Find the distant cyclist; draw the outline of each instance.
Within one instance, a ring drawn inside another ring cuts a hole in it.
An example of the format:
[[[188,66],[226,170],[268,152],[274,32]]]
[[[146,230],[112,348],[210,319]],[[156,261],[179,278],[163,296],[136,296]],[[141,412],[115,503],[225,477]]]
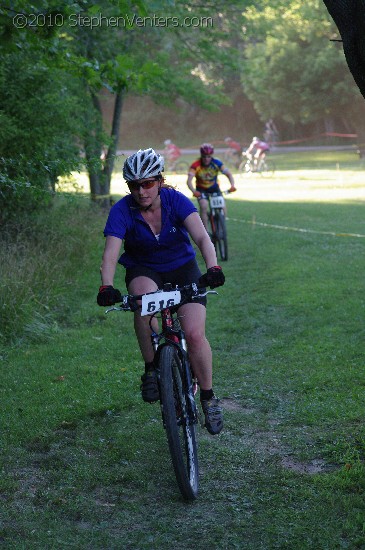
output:
[[[166,160],[169,168],[173,170],[175,167],[177,161],[180,157],[181,156],[181,152],[180,148],[173,143],[170,139],[168,139],[164,141],[165,148],[163,153],[164,157]]]
[[[224,166],[222,161],[213,157],[214,151],[214,146],[208,143],[204,143],[200,148],[201,157],[190,165],[187,181],[187,185],[193,194],[199,201],[200,213],[201,218],[206,229],[208,230],[208,194],[213,193],[220,192],[218,180],[218,175],[220,172],[228,178],[231,186],[229,192],[236,191],[233,177],[230,171]],[[196,189],[192,183],[195,176],[196,182]]]
[[[229,154],[232,158],[232,159],[235,163],[237,169],[241,161],[242,151],[242,145],[238,142],[234,140],[230,137],[226,137],[224,141],[227,145],[229,149],[228,150]]]
[[[270,147],[265,141],[261,141],[258,137],[253,137],[252,141],[245,153],[248,159],[253,160],[254,170],[256,170],[258,166],[260,161],[264,160],[266,154],[270,151]]]
[[[274,145],[278,138],[278,131],[276,126],[272,118],[270,118],[265,124],[264,134],[264,138],[267,143],[271,146],[275,146]]]

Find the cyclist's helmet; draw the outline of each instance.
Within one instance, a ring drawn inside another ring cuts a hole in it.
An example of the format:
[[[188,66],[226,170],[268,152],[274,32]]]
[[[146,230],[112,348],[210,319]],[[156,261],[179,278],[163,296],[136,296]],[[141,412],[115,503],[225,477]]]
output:
[[[159,175],[164,169],[164,158],[159,154],[155,152],[152,148],[150,148],[143,150],[139,150],[135,153],[127,158],[123,167],[123,176],[126,181],[138,180]]]
[[[252,141],[254,142],[258,142],[259,140],[259,138],[255,136],[256,137],[253,137]]]
[[[214,146],[209,143],[205,143],[201,145],[200,150],[201,155],[212,155],[214,152]]]
[[[171,140],[169,139],[168,139],[164,141],[164,145],[166,146],[171,144]]]

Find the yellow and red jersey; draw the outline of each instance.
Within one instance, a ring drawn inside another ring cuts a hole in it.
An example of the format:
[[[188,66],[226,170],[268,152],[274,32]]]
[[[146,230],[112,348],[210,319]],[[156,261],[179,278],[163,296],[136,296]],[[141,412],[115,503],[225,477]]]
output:
[[[203,166],[200,159],[194,162],[190,167],[189,172],[194,173],[196,180],[196,190],[203,192],[214,192],[219,191],[218,175],[223,169],[223,162],[216,158],[212,158],[210,164],[207,166]]]

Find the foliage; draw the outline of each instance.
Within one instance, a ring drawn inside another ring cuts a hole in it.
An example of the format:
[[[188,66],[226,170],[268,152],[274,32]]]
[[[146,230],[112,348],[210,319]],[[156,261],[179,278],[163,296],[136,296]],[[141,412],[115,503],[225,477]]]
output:
[[[359,94],[348,72],[343,54],[329,38],[336,37],[336,30],[320,0],[311,0],[307,3],[279,0],[236,0],[228,5],[223,3],[177,2],[170,0],[155,0],[151,2],[124,0],[101,0],[96,5],[88,0],[40,0],[33,4],[22,0],[17,0],[0,6],[0,52],[4,61],[0,71],[0,203],[3,221],[20,209],[36,207],[50,200],[57,178],[80,166],[79,150],[89,171],[92,194],[108,196],[119,136],[124,146],[128,138],[119,125],[126,95],[149,96],[156,103],[185,111],[188,104],[215,111],[230,103],[227,93],[238,87],[240,75],[244,90],[263,119],[273,117],[293,123],[305,123],[338,117],[346,124],[348,119],[359,124]],[[115,100],[111,128],[106,124],[100,98],[107,91]],[[143,123],[152,124],[152,114],[142,113]]]
[[[212,20],[210,7],[203,7],[197,2],[188,5],[164,0],[151,4],[148,10],[143,2],[113,1],[102,0],[96,5],[87,1],[74,2],[70,1],[61,6],[53,0],[44,0],[35,8],[19,0],[8,9],[1,7],[0,12],[7,25],[7,32],[10,36],[10,49],[17,43],[27,44],[30,52],[40,54],[40,62],[51,70],[51,64],[76,82],[80,88],[77,94],[71,87],[66,92],[78,101],[78,119],[79,127],[76,134],[79,138],[78,144],[85,150],[85,160],[90,176],[92,195],[108,195],[119,133],[120,118],[126,93],[149,95],[157,102],[171,105],[178,98],[201,105],[209,109],[216,109],[227,100],[223,90],[223,79],[217,77],[220,67],[232,66],[232,56],[227,54],[232,45],[224,40],[226,23],[218,29],[211,24],[204,28],[186,23],[189,15],[189,21]],[[111,130],[105,127],[99,96],[101,90],[107,90],[115,95],[115,105]],[[21,15],[21,22],[26,21],[24,28],[10,27],[10,22],[16,11]],[[104,163],[99,159],[104,151]],[[65,113],[71,114],[65,105]]]
[[[15,27],[10,30],[4,25],[0,49],[2,60],[0,71],[0,207],[2,222],[18,216],[20,212],[32,210],[50,202],[58,176],[66,174],[79,167],[80,161],[76,138],[79,131],[78,105],[79,101],[77,82],[69,79],[67,75],[56,63],[52,67],[53,42],[41,36],[35,37],[33,30],[23,35],[17,33]],[[3,42],[7,32],[13,40]]]
[[[83,195],[78,195],[76,200],[72,195],[66,195],[61,204],[57,200],[55,207],[36,214],[25,212],[2,231],[0,243],[0,259],[2,266],[2,276],[0,298],[0,348],[3,350],[10,345],[20,345],[24,341],[40,341],[58,332],[60,323],[64,323],[70,306],[66,297],[76,282],[76,278],[88,261],[87,247],[92,245],[92,239],[96,239],[96,228],[90,228],[89,221],[91,215],[97,219],[97,213],[93,211]]]
[[[71,40],[71,55],[76,67],[81,68],[85,87],[85,96],[89,96],[93,114],[90,119],[95,120],[92,131],[85,126],[84,141],[92,191],[97,194],[105,195],[109,194],[111,173],[114,163],[114,157],[119,136],[119,123],[124,99],[127,94],[149,95],[158,103],[170,105],[179,98],[191,103],[203,105],[208,109],[216,109],[227,100],[223,92],[223,82],[216,77],[218,69],[227,58],[227,48],[222,45],[217,54],[216,43],[221,34],[215,30],[198,29],[194,35],[191,28],[181,26],[169,28],[167,24],[152,24],[152,16],[154,21],[185,21],[188,10],[194,9],[194,18],[205,17],[209,10],[196,6],[176,5],[170,2],[154,2],[154,13],[146,15],[141,25],[124,25],[111,28],[102,25],[95,29],[80,27],[74,32],[69,32]],[[103,88],[116,95],[112,126],[109,139],[103,136],[104,125],[98,94]],[[107,1],[93,9],[107,19],[121,17],[120,6],[113,6]],[[107,149],[105,164],[94,170],[95,162],[105,144]]]
[[[360,95],[348,71],[344,55],[330,39],[336,37],[336,28],[329,18],[323,2],[319,0],[311,0],[305,3],[294,1],[289,2],[276,1],[263,1],[250,6],[245,12],[245,33],[247,40],[242,77],[243,88],[253,101],[263,120],[272,117],[280,117],[291,123],[297,122],[306,123],[330,116],[346,116],[354,101],[358,101]]]

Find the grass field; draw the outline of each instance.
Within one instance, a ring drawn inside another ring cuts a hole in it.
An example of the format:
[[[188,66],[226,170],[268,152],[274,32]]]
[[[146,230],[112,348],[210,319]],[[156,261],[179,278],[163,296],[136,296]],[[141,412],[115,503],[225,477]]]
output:
[[[215,386],[225,408],[225,429],[219,437],[211,437],[202,428],[198,429],[201,482],[199,500],[187,506],[180,498],[171,467],[158,407],[142,403],[138,385],[142,367],[129,313],[106,316],[95,303],[105,215],[93,212],[89,220],[91,235],[75,282],[64,290],[69,307],[57,329],[2,355],[1,414],[0,545],[5,548],[33,549],[187,549],[310,550],[365,549],[365,406],[365,361],[364,340],[365,284],[365,235],[364,218],[365,172],[345,154],[331,153],[320,159],[312,153],[312,170],[308,154],[276,161],[278,170],[273,179],[237,176],[237,193],[228,197],[229,260],[223,266],[227,283],[208,303],[208,336],[214,352]],[[179,189],[185,190],[185,176],[170,176]],[[123,193],[123,182],[116,176],[112,193]],[[122,268],[115,283],[124,291]]]

